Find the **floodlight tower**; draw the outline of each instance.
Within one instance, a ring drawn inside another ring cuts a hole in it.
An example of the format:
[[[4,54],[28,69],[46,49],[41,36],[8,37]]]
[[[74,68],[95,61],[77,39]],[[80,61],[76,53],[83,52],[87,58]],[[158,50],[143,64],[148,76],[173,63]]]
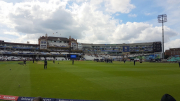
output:
[[[158,22],[161,23],[162,23],[162,57],[164,60],[164,30],[163,26],[164,24],[163,23],[167,22],[167,15],[165,14],[161,14],[163,15],[158,15]]]

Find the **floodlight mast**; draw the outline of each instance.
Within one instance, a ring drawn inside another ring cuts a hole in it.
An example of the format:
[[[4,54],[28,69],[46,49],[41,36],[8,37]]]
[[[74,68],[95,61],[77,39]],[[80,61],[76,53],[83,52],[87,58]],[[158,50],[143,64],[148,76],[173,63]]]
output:
[[[164,22],[167,22],[167,15],[165,14],[161,14],[163,15],[158,15],[158,22],[161,23],[162,23],[162,46],[161,44],[162,48],[162,57],[164,60],[164,30],[163,25],[164,27]]]

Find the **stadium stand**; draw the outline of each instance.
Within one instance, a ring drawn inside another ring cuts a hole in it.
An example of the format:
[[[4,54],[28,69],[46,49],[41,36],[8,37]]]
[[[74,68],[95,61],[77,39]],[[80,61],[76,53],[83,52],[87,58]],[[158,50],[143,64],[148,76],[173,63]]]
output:
[[[63,57],[56,57],[56,60],[65,60],[65,58]]]
[[[69,54],[76,54],[79,60],[80,59],[85,58],[83,59],[88,60],[101,59],[110,58],[113,60],[120,60],[123,58],[130,58],[134,57],[139,58],[138,56],[140,56],[145,55],[144,59],[147,60],[151,60],[150,56],[145,56],[148,54],[154,54],[154,52],[160,52],[156,54],[161,54],[161,50],[156,50],[161,48],[161,42],[157,42],[137,43],[132,43],[124,44],[126,43],[120,44],[102,44],[82,43],[78,43],[76,39],[71,38],[71,35],[69,38],[61,37],[53,37],[45,35],[47,36],[38,37],[38,44],[20,43],[16,43],[0,41],[0,55],[7,56],[7,57],[11,56],[18,57],[25,57],[30,60],[37,58],[38,59],[44,60],[44,56],[45,57],[50,60],[55,59],[60,60],[69,58]],[[14,58],[14,60],[19,60],[19,58]],[[173,58],[168,61],[174,61]],[[2,61],[5,58],[1,58]],[[178,58],[174,60],[179,60]]]
[[[86,55],[85,53],[84,58],[86,60],[94,60],[96,57],[92,55]]]
[[[176,62],[180,61],[180,57],[169,57],[167,60],[167,61],[172,62]]]

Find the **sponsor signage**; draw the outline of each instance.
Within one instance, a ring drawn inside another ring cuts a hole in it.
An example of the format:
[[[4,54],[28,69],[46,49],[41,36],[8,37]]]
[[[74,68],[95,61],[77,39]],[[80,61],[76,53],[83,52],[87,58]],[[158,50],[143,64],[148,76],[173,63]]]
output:
[[[14,96],[4,95],[0,95],[0,99],[5,100],[10,100],[17,101],[18,97],[19,96]]]
[[[13,100],[13,101],[33,101],[33,100],[35,97],[18,97],[18,96],[0,95],[0,99],[2,99],[2,100]],[[91,100],[55,99],[55,98],[43,98],[43,101],[90,101]],[[92,101],[92,100],[91,101]]]
[[[19,97],[17,101],[34,101],[32,100],[36,97]]]
[[[123,46],[123,52],[129,52],[129,46]]]
[[[103,50],[101,51],[113,52],[120,52],[117,50]]]
[[[19,97],[17,101],[34,101],[32,100],[36,97]],[[56,99],[52,98],[43,98],[43,101],[56,101]]]
[[[78,54],[66,54],[68,58],[74,59],[78,58]]]
[[[74,58],[73,59],[77,57],[77,55],[70,55],[70,58]]]
[[[56,99],[52,98],[43,98],[43,101],[56,101]]]
[[[47,49],[47,40],[41,40],[40,43],[40,49]]]
[[[93,101],[91,100],[78,100],[66,99],[57,99],[54,101]]]

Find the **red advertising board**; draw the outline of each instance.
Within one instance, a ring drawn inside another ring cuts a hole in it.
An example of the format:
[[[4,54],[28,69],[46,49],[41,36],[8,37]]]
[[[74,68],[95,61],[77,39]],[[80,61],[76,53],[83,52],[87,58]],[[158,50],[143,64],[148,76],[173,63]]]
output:
[[[5,100],[12,100],[17,101],[18,97],[19,96],[14,96],[4,95],[0,95],[0,99]]]

